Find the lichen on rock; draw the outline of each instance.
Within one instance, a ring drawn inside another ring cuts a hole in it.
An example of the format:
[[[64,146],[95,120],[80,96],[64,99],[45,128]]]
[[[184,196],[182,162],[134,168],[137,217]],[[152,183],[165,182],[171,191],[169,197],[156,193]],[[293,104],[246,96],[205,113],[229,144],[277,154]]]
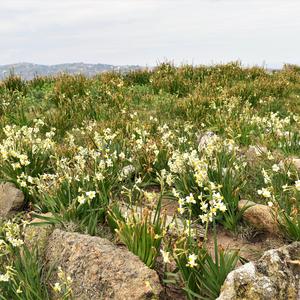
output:
[[[233,271],[228,275],[222,288],[220,295],[216,300],[271,300],[275,299],[280,300],[296,300],[300,299],[300,242],[294,242],[293,244],[273,250],[266,251],[264,255],[256,262],[250,262],[240,267]]]
[[[72,290],[74,299],[82,300],[93,299],[116,299],[120,300],[133,299],[157,299],[162,290],[157,273],[149,268],[136,256],[123,247],[119,247],[106,239],[75,233],[66,232],[55,228],[48,241],[45,255],[45,259],[48,269],[52,266],[60,267],[72,280]],[[59,279],[54,269],[49,280],[52,287]],[[55,299],[54,295],[51,296]]]

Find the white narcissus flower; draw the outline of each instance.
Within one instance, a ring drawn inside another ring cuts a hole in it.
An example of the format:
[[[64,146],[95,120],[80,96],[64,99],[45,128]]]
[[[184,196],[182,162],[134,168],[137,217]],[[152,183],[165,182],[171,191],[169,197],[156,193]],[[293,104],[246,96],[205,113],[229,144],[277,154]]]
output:
[[[280,169],[279,165],[275,164],[272,166],[272,170],[275,172],[278,172]]]
[[[125,156],[124,152],[122,152],[119,154],[119,158],[123,160],[124,160],[126,156]]]
[[[264,190],[262,195],[266,198],[270,198],[271,196],[271,195],[270,191],[266,190]]]
[[[107,168],[108,167],[112,167],[113,165],[113,163],[111,159],[109,157],[106,161]]]
[[[173,177],[172,174],[168,174],[166,177],[166,183],[170,186],[172,186],[174,179],[173,181]]]
[[[101,173],[97,173],[95,174],[96,180],[97,180],[101,181],[105,178],[103,174]]]
[[[261,188],[263,189],[257,191],[259,195],[261,195],[266,198],[270,198],[271,197],[271,193],[268,189],[264,188]]]
[[[223,195],[222,197],[221,195],[218,191],[216,194],[214,191],[212,196],[215,201],[220,201],[223,199]]]
[[[138,178],[137,178],[135,182],[136,184],[140,184],[142,182],[142,178],[140,177]]]
[[[23,240],[14,238],[8,238],[9,241],[13,247],[19,247],[24,244]]]
[[[296,190],[300,191],[300,180],[297,180],[296,182],[295,180],[295,184]]]
[[[161,249],[160,251],[162,255],[164,263],[170,263],[169,254],[170,253]]]
[[[226,205],[222,202],[220,202],[219,205],[219,207],[218,207],[221,212],[225,212],[227,209]]]
[[[61,287],[60,283],[56,282],[53,287],[53,290],[56,292],[61,292]]]
[[[196,202],[192,193],[191,192],[189,196],[186,196],[185,200],[186,198],[186,203],[191,203],[196,204]]]
[[[185,208],[182,206],[183,205],[179,203],[179,207],[177,209],[180,214],[183,214],[185,212]]]
[[[67,276],[66,280],[68,284],[71,284],[73,281],[71,277],[69,276]]]
[[[200,205],[200,209],[204,212],[206,212],[208,208],[208,203],[204,202],[201,202]]]
[[[77,199],[80,204],[84,204],[86,202],[86,198],[82,195],[80,197],[79,195]]]
[[[199,216],[201,220],[202,223],[204,224],[208,222],[208,215],[206,214],[201,215]]]
[[[173,188],[172,191],[173,196],[177,198],[181,197],[180,196],[178,192],[177,192],[175,188]]]
[[[8,282],[10,279],[10,277],[8,273],[4,274],[0,274],[0,282]]]
[[[95,198],[96,196],[96,192],[94,191],[88,191],[87,193],[86,191],[86,196],[91,200]]]
[[[197,266],[198,264],[196,263],[197,257],[198,256],[194,254],[190,254],[188,258],[188,263],[185,265],[192,268]]]

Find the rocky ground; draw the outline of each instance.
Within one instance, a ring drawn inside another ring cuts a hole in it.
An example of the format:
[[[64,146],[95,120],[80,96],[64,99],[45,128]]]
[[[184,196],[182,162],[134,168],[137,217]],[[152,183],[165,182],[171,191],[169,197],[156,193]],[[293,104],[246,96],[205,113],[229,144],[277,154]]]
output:
[[[184,294],[175,286],[171,285],[166,288],[162,283],[162,269],[157,265],[156,271],[146,267],[139,258],[130,252],[122,245],[114,244],[108,239],[70,232],[58,229],[51,225],[32,226],[43,222],[39,218],[31,220],[24,232],[24,242],[31,249],[37,246],[40,253],[43,257],[46,269],[50,270],[55,266],[60,266],[72,279],[71,286],[74,298],[79,300],[96,299],[185,299]],[[296,242],[288,245],[284,245],[284,240],[279,237],[276,225],[271,216],[270,207],[241,200],[239,206],[250,205],[243,218],[260,231],[258,236],[249,237],[237,236],[223,229],[218,231],[218,242],[221,247],[231,249],[239,249],[243,258],[250,262],[241,265],[229,274],[223,286],[218,300],[270,299],[300,299],[300,243]],[[20,212],[23,206],[24,196],[22,192],[9,183],[0,184],[0,213],[2,217],[12,216]],[[49,286],[53,286],[59,279],[57,273],[53,273],[48,279]],[[165,201],[163,206],[168,207],[169,214],[173,213],[170,202]],[[208,247],[213,252],[213,238],[208,240]],[[56,294],[50,290],[51,299],[56,299]]]

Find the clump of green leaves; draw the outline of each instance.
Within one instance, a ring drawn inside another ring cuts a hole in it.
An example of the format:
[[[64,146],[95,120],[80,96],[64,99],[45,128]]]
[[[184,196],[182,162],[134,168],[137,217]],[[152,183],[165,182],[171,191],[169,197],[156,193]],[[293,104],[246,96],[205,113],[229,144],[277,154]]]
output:
[[[218,246],[215,224],[214,225],[214,251],[212,254],[207,247],[205,238],[203,245],[199,245],[197,241],[194,237],[191,230],[187,230],[188,234],[183,236],[175,242],[175,244],[171,250],[172,255],[176,263],[178,272],[179,272],[188,299],[216,299],[219,295],[222,286],[227,276],[236,266],[240,258],[238,250],[225,250]]]
[[[278,220],[279,224],[279,226],[284,236],[285,237],[291,241],[300,241],[300,217],[299,208],[297,208],[292,214],[288,214],[283,210],[279,212]]]
[[[21,236],[21,228],[16,222],[8,221],[0,224],[0,299],[6,300],[11,299],[27,300],[44,299],[49,299],[45,282],[48,276],[45,272],[41,261],[36,250],[29,250],[23,243]]]
[[[125,218],[117,204],[114,204],[108,212],[108,222],[111,227],[116,233],[121,242],[125,244],[131,252],[137,255],[148,267],[153,268],[155,265],[163,238],[166,232],[166,214],[162,215],[161,212],[162,198],[164,194],[165,183],[165,179],[163,175],[158,175],[161,190],[157,201],[155,210],[154,211],[134,205]],[[130,203],[132,206],[132,190],[130,190],[128,194]]]
[[[112,218],[115,223],[117,228],[115,230],[117,235],[121,242],[123,242],[131,252],[137,255],[148,267],[153,268],[155,265],[156,259],[159,254],[159,251],[163,236],[164,236],[165,216],[155,222],[153,218],[153,213],[146,209],[137,213],[133,211],[127,218],[122,217],[116,213],[111,210],[109,213],[110,218]]]

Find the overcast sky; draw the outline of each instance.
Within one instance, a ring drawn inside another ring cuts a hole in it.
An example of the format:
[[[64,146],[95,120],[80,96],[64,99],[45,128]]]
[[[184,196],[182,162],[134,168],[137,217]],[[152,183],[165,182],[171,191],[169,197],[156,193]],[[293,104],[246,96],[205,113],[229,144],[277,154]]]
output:
[[[284,62],[300,64],[300,0],[127,0],[24,0],[20,1],[8,0],[0,0],[0,65],[19,62],[29,62],[47,64],[70,62],[103,63],[123,65],[128,64],[135,64],[152,66],[162,61],[171,60],[178,64],[183,63],[206,64],[240,60],[245,64],[254,64],[272,66],[279,66]]]

